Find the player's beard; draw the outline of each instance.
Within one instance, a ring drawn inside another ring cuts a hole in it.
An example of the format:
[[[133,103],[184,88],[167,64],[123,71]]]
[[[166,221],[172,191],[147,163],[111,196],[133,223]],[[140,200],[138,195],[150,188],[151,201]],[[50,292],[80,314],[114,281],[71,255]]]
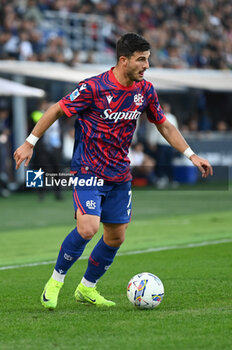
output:
[[[141,77],[143,76],[139,77],[139,73],[141,72],[145,72],[145,70],[138,71],[136,74],[136,71],[133,69],[129,69],[131,70],[128,70],[127,74],[130,80],[132,81],[139,82],[143,80],[145,78]]]

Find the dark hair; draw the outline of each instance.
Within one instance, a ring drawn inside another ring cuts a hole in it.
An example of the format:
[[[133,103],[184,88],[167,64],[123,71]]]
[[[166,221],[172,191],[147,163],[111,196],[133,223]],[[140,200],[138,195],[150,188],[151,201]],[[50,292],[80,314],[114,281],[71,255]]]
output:
[[[124,56],[128,58],[130,58],[133,54],[135,51],[141,52],[150,50],[150,44],[141,36],[135,33],[126,33],[119,39],[116,45],[117,62],[119,60],[120,56]]]

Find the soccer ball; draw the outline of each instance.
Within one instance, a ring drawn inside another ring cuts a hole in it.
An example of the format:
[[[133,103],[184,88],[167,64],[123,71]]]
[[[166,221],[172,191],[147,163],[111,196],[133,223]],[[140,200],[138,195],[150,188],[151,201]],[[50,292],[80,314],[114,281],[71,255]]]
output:
[[[130,302],[138,308],[143,309],[151,309],[157,307],[161,302],[163,298],[164,294],[164,287],[162,281],[158,277],[153,274],[146,272],[135,275],[129,282],[127,288],[127,296]]]

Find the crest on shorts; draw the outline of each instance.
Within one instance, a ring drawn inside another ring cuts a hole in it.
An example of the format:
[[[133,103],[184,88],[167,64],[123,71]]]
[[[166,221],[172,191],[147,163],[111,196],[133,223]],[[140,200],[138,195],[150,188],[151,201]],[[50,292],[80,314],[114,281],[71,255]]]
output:
[[[92,200],[87,200],[86,203],[87,208],[90,209],[95,209],[96,207],[96,202]]]

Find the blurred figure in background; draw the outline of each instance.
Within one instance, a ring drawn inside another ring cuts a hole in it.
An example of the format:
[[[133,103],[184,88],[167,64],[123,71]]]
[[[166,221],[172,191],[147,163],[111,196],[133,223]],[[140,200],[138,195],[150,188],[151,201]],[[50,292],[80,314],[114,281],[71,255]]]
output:
[[[73,125],[68,121],[67,123],[66,121],[66,127],[63,134],[63,146],[62,153],[64,162],[64,166],[68,168],[70,167],[71,161],[73,154],[73,150],[75,139],[75,130]]]
[[[129,150],[129,155],[128,155],[131,162],[130,164],[131,166],[133,178],[133,182],[136,186],[136,179],[139,178],[144,178],[146,181],[145,185],[149,184],[152,185],[155,183],[155,174],[154,170],[155,166],[155,162],[153,158],[152,158],[144,152],[144,148],[143,143],[139,142],[131,146]]]
[[[204,93],[201,93],[199,97],[198,104],[198,113],[199,117],[198,126],[199,131],[209,132],[212,128],[212,124],[207,108],[207,104],[206,97]]]
[[[228,125],[226,121],[222,120],[220,121],[218,121],[216,125],[216,131],[221,132],[219,133],[224,133],[228,131],[229,131]]]
[[[45,172],[49,172],[58,174],[62,169],[62,145],[61,130],[60,125],[58,119],[44,134],[38,143],[37,147],[33,161],[33,165],[35,169],[42,168]],[[43,99],[40,103],[38,110],[33,111],[30,115],[33,126],[37,123],[42,116],[45,110],[47,110],[53,103]],[[61,186],[55,186],[55,195],[57,200],[62,199]],[[39,198],[43,199],[45,193],[43,188],[41,187],[38,192],[39,194]]]
[[[190,117],[190,118],[187,123],[189,133],[190,132],[196,132],[194,133],[198,132],[198,126],[199,122],[198,119],[198,115],[196,114],[192,114]]]
[[[173,179],[173,160],[175,151],[166,140],[158,131],[158,130],[154,128],[150,128],[148,132],[148,141],[150,145],[150,149],[154,148],[155,143],[156,145],[156,174],[158,179],[156,183],[157,187],[161,189],[166,187],[171,184],[171,185],[175,185]],[[178,125],[177,118],[171,112],[171,107],[169,103],[165,102],[161,104],[161,105],[168,121],[172,123],[178,129]]]
[[[0,100],[0,196],[5,197],[9,197],[10,193],[8,189],[9,177],[9,160],[11,159],[10,154],[10,139],[9,116],[9,112],[7,102],[4,100]]]

